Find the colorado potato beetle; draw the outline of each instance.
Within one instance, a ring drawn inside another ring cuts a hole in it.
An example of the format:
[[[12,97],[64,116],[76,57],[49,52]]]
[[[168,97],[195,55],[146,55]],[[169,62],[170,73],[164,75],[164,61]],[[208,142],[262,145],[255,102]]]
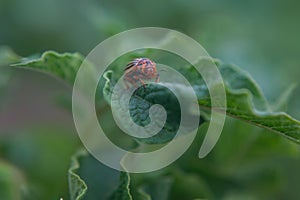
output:
[[[145,81],[148,80],[155,79],[156,82],[159,82],[159,75],[156,68],[156,64],[154,62],[147,58],[137,58],[127,64],[124,70],[124,83],[127,89],[132,85],[137,88],[140,84],[144,86],[145,88]]]

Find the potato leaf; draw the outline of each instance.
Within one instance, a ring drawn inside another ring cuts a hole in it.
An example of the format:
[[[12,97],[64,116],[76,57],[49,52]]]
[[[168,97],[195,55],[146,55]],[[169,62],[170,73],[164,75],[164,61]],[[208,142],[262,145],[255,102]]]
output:
[[[219,64],[218,67],[225,83],[227,107],[227,115],[244,121],[280,134],[295,142],[300,143],[300,122],[283,112],[272,112],[261,90],[252,78],[245,72],[232,65],[227,65]],[[171,105],[172,117],[179,115],[178,110],[175,110],[176,99],[171,97],[169,90],[165,87],[161,87],[161,85],[166,85],[175,89],[180,90],[184,95],[188,90],[183,86],[179,86],[176,84],[171,85],[167,83],[162,83],[159,85],[149,85],[146,90],[149,90],[146,96],[144,87],[137,89],[131,99],[129,108],[134,120],[137,124],[144,124],[140,121],[150,120],[141,114],[148,113],[150,106],[157,103],[162,103],[158,100],[167,101],[161,104],[168,109],[168,105]],[[199,105],[202,110],[211,110],[211,105],[209,92],[203,80],[192,66],[181,71],[186,76],[192,85],[198,98]],[[145,142],[150,143],[163,143],[171,139],[176,133],[176,122],[173,118],[169,124],[167,120],[164,130],[169,134],[162,132],[150,138],[145,139]],[[105,97],[108,101],[113,89],[113,83],[116,81],[109,78],[114,77],[109,70],[105,75],[107,82],[103,91]],[[122,104],[121,99],[119,104]]]
[[[110,200],[132,200],[132,196],[131,196],[129,187],[130,181],[130,177],[128,173],[124,172],[120,172],[120,182],[118,187],[113,193],[109,199]]]
[[[71,164],[68,173],[69,184],[69,188],[70,196],[71,200],[78,200],[82,199],[85,194],[87,190],[87,186],[86,184],[80,177],[77,173],[77,171],[80,167],[79,159],[82,157],[87,155],[87,152],[84,150],[79,150],[71,159]]]
[[[53,75],[56,77],[60,78],[72,85],[73,85],[76,75],[77,72],[84,58],[81,54],[77,53],[65,53],[61,54],[53,51],[48,51],[44,53],[43,53],[41,57],[42,58],[34,59],[24,59],[19,63],[17,63],[13,65],[12,66],[25,68],[37,70]]]
[[[72,157],[71,164],[68,175],[69,177],[69,184],[70,196],[72,200],[90,199],[94,199],[98,198],[101,199],[118,200],[116,199],[130,200],[132,199],[129,188],[130,180],[129,174],[124,172],[119,172],[109,168],[101,164],[91,156],[85,150],[81,149]]]
[[[233,117],[247,122],[280,134],[295,142],[300,143],[300,122],[283,112],[272,112],[260,89],[253,79],[247,73],[232,65],[219,64],[218,66],[226,86],[227,104],[227,114]],[[49,51],[44,53],[40,59],[35,59],[19,63],[14,65],[15,66],[34,69],[38,69],[52,74],[72,84],[75,79],[77,71],[84,58],[78,53],[71,54],[69,53],[60,54],[52,51]],[[142,88],[138,89],[132,98],[130,107],[135,116],[134,121],[139,124],[147,123],[149,119],[145,116],[151,104],[162,103],[163,106],[176,105],[176,100],[167,89],[157,85],[151,85],[146,89],[149,91],[147,95]],[[201,77],[192,66],[188,68],[182,68],[181,73],[187,77],[197,94],[200,107],[204,110],[209,110],[211,105],[209,93]],[[174,136],[177,123],[170,123],[166,123],[165,129],[161,131],[167,131],[168,134],[159,134],[145,141],[148,143],[163,143],[169,141]],[[114,80],[112,78],[111,72],[105,74],[106,80],[106,84],[103,90],[105,99],[109,102]],[[177,121],[179,114],[174,106],[169,115],[175,122]],[[182,93],[186,92],[183,86],[173,86],[176,87],[181,87]],[[164,99],[171,98],[171,101],[163,103]],[[157,100],[162,100],[161,103]]]

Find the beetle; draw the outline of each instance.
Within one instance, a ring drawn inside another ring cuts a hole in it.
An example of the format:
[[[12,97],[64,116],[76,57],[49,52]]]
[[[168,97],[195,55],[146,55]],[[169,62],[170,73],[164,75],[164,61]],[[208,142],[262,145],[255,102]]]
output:
[[[156,68],[156,64],[154,62],[147,58],[136,58],[127,64],[124,70],[124,75],[123,79],[126,87],[127,89],[131,87],[129,86],[132,85],[137,88],[139,84],[142,84],[145,89],[145,81],[148,80],[155,79],[155,83],[159,82],[159,75]]]

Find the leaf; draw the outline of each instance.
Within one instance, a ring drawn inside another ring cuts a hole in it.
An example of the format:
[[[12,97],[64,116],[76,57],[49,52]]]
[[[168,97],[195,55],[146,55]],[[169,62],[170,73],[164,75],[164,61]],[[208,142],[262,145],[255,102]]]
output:
[[[252,102],[256,109],[261,110],[269,110],[269,106],[267,103],[266,99],[263,94],[261,90],[257,84],[247,72],[242,70],[236,66],[234,65],[226,65],[219,64],[218,66],[221,74],[227,87],[233,90],[247,90],[251,93],[252,97],[251,97],[253,101]]]
[[[129,187],[130,183],[130,177],[128,173],[124,172],[120,172],[120,182],[118,187],[113,193],[109,199],[112,200],[132,200],[132,196],[131,196]]]
[[[48,73],[64,80],[70,84],[73,85],[76,75],[77,72],[84,58],[81,54],[77,53],[66,53],[60,54],[56,52],[52,51],[47,51],[40,57],[42,58],[34,59],[23,59],[23,61],[19,63],[18,63],[11,66],[38,70],[43,72]]]
[[[218,66],[225,83],[227,106],[227,115],[247,122],[280,134],[295,142],[300,143],[300,122],[283,112],[274,112],[270,111],[269,106],[257,84],[254,81],[248,74],[234,66],[230,65],[225,65],[219,64]],[[176,84],[171,85],[167,83],[162,83],[159,85],[149,85],[146,90],[139,88],[136,90],[131,98],[130,105],[130,111],[134,120],[137,124],[145,125],[145,121],[150,120],[145,115],[148,113],[149,107],[154,104],[159,103],[165,107],[167,112],[171,112],[172,120],[168,121],[163,130],[158,134],[150,138],[142,140],[147,143],[163,143],[169,141],[174,136],[180,114],[175,107],[177,103],[169,90],[161,86],[165,85],[174,89],[176,88],[186,95],[188,90],[184,86]],[[196,93],[200,107],[204,110],[210,111],[211,105],[209,93],[204,81],[192,66],[188,68],[183,68],[181,71],[189,80]],[[104,76],[107,82],[103,90],[105,99],[110,101],[110,92],[113,91],[113,83],[116,81],[111,79],[112,75],[111,72],[107,72]],[[200,60],[200,62],[205,62],[205,60]],[[160,133],[165,130],[164,134]]]
[[[284,191],[288,193],[291,187],[287,187],[281,182],[290,182],[290,176],[288,175],[291,165],[298,166],[294,161],[299,159],[299,146],[295,143],[265,130],[236,119],[227,118],[223,132],[218,143],[210,154],[204,160],[190,155],[196,155],[202,142],[202,138],[206,131],[208,123],[200,127],[199,132],[196,137],[193,144],[189,149],[174,165],[179,165],[181,169],[187,172],[196,174],[204,179],[211,188],[215,196],[211,199],[222,199],[230,192],[233,194],[238,194],[242,191],[249,194],[255,194],[256,199],[263,199],[267,197],[273,199]],[[296,181],[298,179],[293,175]]]
[[[91,156],[84,149],[80,150],[72,157],[71,164],[68,175],[69,177],[69,189],[71,200],[90,199],[109,199],[113,200],[117,199],[132,200],[131,195],[129,190],[130,178],[128,173],[119,172],[108,167],[102,164],[97,160]]]
[[[159,85],[149,85],[145,88],[141,87],[140,89],[136,90],[130,100],[129,109],[134,122],[141,126],[144,126],[150,123],[149,111],[150,107],[156,104],[162,105],[165,109],[167,113],[167,117],[165,125],[159,133],[151,137],[147,138],[137,138],[137,140],[150,144],[165,143],[171,140],[175,135],[179,127],[180,122],[181,118],[181,112],[179,103],[176,97],[171,90],[165,88],[170,86],[163,83]],[[114,80],[111,80],[113,71],[107,71],[104,75],[104,79],[106,79],[106,83],[103,89],[104,94],[104,98],[110,103],[111,94],[112,94]],[[179,91],[178,95],[182,96],[190,95],[189,91],[181,85],[172,85],[174,90]],[[186,113],[188,117],[193,118],[193,112],[187,106]],[[115,100],[117,104],[122,105],[122,96]],[[188,123],[183,125],[187,131],[191,128]],[[130,124],[124,124],[128,126],[128,129],[133,130]],[[204,121],[201,117],[200,124]],[[121,106],[119,109],[123,109]]]
[[[69,189],[70,195],[70,199],[73,200],[81,200],[85,194],[88,188],[86,184],[80,177],[77,173],[78,170],[80,166],[79,161],[80,158],[86,156],[87,154],[88,153],[84,150],[79,150],[71,159],[70,169],[68,171]]]
[[[227,108],[227,113],[228,115],[255,125],[269,130],[280,134],[295,142],[300,143],[300,122],[283,112],[279,112],[259,111],[255,110],[250,100],[250,93],[246,91],[244,92],[231,90],[227,90],[227,101],[228,99]]]
[[[274,112],[270,111],[269,106],[258,86],[248,74],[234,66],[230,65],[225,65],[219,64],[219,68],[226,86],[227,102],[227,113],[228,115],[255,125],[272,131],[280,134],[300,144],[300,122],[283,112]],[[150,105],[161,102],[163,106],[174,106],[169,110],[169,120],[161,133],[143,141],[147,143],[163,143],[171,140],[177,127],[179,116],[176,100],[168,90],[157,85],[150,85],[147,89],[151,91],[151,95],[146,95],[145,91],[141,88],[136,91],[131,101],[131,111],[134,112],[135,122],[142,125],[149,123],[149,119],[145,114]],[[15,64],[14,66],[25,67],[35,69],[39,69],[43,71],[51,73],[73,84],[77,71],[83,59],[81,55],[77,53],[71,54],[69,53],[61,54],[51,51],[44,53],[41,58]],[[209,110],[211,106],[209,94],[202,78],[191,66],[190,69],[182,68],[182,72],[190,81],[198,97],[199,104],[203,110]],[[112,89],[112,85],[108,85],[112,80],[107,73],[106,85],[104,88],[104,96],[108,101],[110,98],[109,93]],[[183,94],[186,92],[183,85],[181,88]],[[140,101],[139,98],[145,98],[146,101]],[[166,98],[171,98],[171,101],[166,102]]]
[[[227,100],[227,114],[231,116],[278,133],[296,142],[300,143],[300,123],[285,113],[279,112],[271,112],[267,103],[261,91],[257,85],[249,75],[236,67],[229,65],[218,65],[226,86]],[[131,107],[132,115],[135,116],[135,122],[141,125],[149,124],[149,118],[144,114],[148,112],[148,108],[155,103],[159,103],[166,107],[169,117],[165,127],[160,133],[144,141],[148,143],[163,143],[171,140],[178,127],[178,121],[180,117],[178,110],[178,103],[171,92],[159,86],[150,85],[147,92],[151,91],[151,95],[147,95],[147,93],[141,89],[137,90],[131,100]],[[39,69],[53,74],[73,84],[77,71],[84,58],[78,53],[72,54],[69,53],[61,54],[51,51],[44,53],[41,58],[15,64],[14,66],[25,67],[35,69]],[[210,103],[209,94],[202,79],[191,66],[189,69],[185,69],[181,72],[188,77],[198,96],[199,104],[203,109],[210,109]],[[112,88],[111,81],[112,81],[111,72],[107,72],[106,76],[106,84],[104,88],[104,98],[109,101]],[[147,101],[139,101],[140,97]],[[181,89],[183,94],[185,89]],[[170,102],[165,100],[170,98]]]

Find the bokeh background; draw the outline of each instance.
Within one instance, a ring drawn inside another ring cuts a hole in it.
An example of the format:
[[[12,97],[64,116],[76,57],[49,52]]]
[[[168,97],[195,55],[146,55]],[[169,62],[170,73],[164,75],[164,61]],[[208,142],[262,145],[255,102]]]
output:
[[[268,100],[273,104],[292,84],[299,84],[300,68],[300,24],[300,2],[296,0],[239,1],[235,0],[214,1],[208,0],[171,0],[161,1],[157,0],[147,1],[133,0],[129,1],[105,0],[100,1],[92,0],[0,0],[0,45],[8,46],[18,54],[25,57],[42,53],[47,50],[54,50],[60,52],[78,52],[85,55],[100,42],[112,35],[131,28],[150,26],[166,27],[180,31],[198,40],[211,56],[219,59],[226,63],[233,63],[248,71],[262,88]],[[34,71],[2,67],[0,73],[13,73],[1,91],[0,98],[0,161],[5,163],[0,171],[14,165],[13,172],[5,173],[5,177],[13,182],[29,182],[32,187],[28,190],[34,194],[52,199],[63,197],[68,198],[67,189],[67,172],[70,156],[80,144],[74,126],[68,100],[71,98],[71,88],[54,78]],[[300,155],[298,146],[275,134],[229,119],[215,151],[205,161],[198,161],[205,166],[209,162],[223,166],[217,169],[216,175],[226,171],[226,180],[238,180],[237,186],[231,182],[220,182],[217,178],[213,179],[209,175],[202,177],[212,189],[210,190],[219,198],[226,199],[249,197],[280,199],[295,199],[300,197],[299,183]],[[300,87],[295,88],[286,112],[300,120]],[[205,173],[202,168],[198,173]]]

